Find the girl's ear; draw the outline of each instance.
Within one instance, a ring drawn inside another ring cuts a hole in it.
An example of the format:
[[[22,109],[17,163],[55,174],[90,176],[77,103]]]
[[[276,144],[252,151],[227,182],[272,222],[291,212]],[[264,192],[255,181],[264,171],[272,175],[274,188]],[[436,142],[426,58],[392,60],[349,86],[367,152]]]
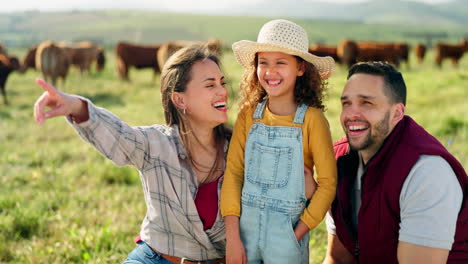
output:
[[[178,108],[182,110],[182,109],[186,109],[185,98],[183,94],[178,92],[173,92],[171,96],[171,99],[174,105]]]
[[[301,61],[298,65],[298,69],[297,76],[303,76],[305,72],[305,67],[306,69],[305,64],[306,62],[305,61]]]

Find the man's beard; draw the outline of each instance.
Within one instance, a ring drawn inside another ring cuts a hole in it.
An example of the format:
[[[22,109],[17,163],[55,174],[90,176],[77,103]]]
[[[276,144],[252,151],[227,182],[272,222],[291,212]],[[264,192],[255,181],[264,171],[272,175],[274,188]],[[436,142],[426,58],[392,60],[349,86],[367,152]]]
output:
[[[372,146],[378,144],[380,148],[380,146],[384,140],[389,131],[389,125],[390,111],[387,111],[383,119],[373,126],[369,126],[369,132],[367,136],[361,144],[357,145],[353,145],[353,144],[349,138],[347,134],[348,140],[348,141],[352,150],[359,151],[367,149]],[[375,131],[375,133],[372,132]]]

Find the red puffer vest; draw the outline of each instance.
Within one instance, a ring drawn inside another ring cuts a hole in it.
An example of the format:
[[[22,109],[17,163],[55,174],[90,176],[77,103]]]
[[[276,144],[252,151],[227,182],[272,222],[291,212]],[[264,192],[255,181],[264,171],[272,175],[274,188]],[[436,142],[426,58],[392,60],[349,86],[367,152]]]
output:
[[[454,244],[449,254],[448,263],[468,264],[468,176],[459,162],[432,136],[407,115],[399,122],[376,155],[368,162],[365,174],[362,178],[361,196],[362,202],[358,217],[358,231],[354,229],[351,220],[351,213],[353,209],[351,203],[351,192],[357,172],[359,158],[357,152],[348,150],[348,145],[346,139],[341,139],[334,144],[338,167],[338,177],[337,196],[332,205],[332,215],[335,222],[337,236],[344,245],[355,257],[355,263],[370,264],[398,263],[397,256],[400,216],[399,196],[404,182],[410,171],[421,155],[438,155],[442,157],[450,164],[456,175],[463,191],[463,201],[461,210],[458,217]]]

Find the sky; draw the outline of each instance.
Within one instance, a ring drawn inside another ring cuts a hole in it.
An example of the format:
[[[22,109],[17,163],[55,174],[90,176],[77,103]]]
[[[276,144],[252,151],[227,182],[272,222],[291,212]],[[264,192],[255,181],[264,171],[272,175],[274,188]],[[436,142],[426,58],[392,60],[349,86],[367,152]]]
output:
[[[194,11],[195,12],[204,12],[202,11],[212,12],[218,10],[226,11],[234,5],[238,6],[244,4],[261,1],[268,1],[266,0],[179,0],[69,0],[65,1],[61,0],[40,0],[36,1],[26,0],[5,0],[0,7],[0,13],[7,12],[30,10],[51,11],[78,10],[103,9],[136,9],[159,10],[186,12]],[[344,3],[355,2],[364,2],[369,0],[310,0],[311,2],[315,1],[326,2]],[[433,3],[447,2],[451,0],[411,0],[420,2]],[[285,0],[285,3],[290,2],[290,0]]]

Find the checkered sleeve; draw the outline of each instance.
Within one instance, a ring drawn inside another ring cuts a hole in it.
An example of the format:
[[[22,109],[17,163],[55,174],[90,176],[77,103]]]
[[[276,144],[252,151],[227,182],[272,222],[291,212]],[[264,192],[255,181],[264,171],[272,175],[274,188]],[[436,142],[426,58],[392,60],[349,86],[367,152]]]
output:
[[[79,124],[75,123],[70,117],[66,118],[84,140],[92,145],[102,154],[107,158],[114,162],[117,166],[132,165],[139,169],[143,169],[145,157],[149,153],[148,140],[142,127],[132,127],[110,112],[102,108],[96,106],[88,99],[81,97],[79,98],[87,103],[89,114],[89,119]]]

